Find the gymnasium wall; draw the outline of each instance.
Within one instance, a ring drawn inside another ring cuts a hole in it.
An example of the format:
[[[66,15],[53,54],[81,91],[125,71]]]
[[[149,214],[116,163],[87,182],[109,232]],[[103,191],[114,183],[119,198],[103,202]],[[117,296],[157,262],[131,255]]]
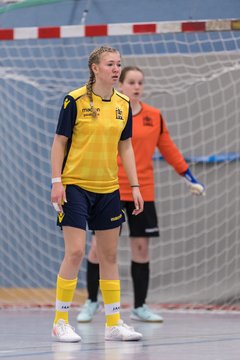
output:
[[[238,0],[209,0],[205,1],[199,0],[152,0],[148,1],[142,0],[134,0],[130,1],[126,0],[117,1],[113,0],[65,0],[53,2],[49,5],[17,8],[16,6],[10,5],[8,6],[14,10],[10,12],[3,12],[0,6],[0,27],[39,26],[50,26],[80,24],[84,19],[86,24],[102,24],[106,23],[139,22],[161,21],[182,20],[216,19],[229,18],[236,18],[240,16],[240,8]],[[34,2],[38,4],[42,2],[38,1]]]

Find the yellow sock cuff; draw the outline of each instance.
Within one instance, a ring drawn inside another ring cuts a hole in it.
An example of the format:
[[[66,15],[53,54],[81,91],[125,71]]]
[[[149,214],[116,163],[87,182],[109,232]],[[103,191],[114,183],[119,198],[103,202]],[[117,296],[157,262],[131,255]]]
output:
[[[78,278],[77,280],[77,278],[75,279],[69,280],[61,278],[58,274],[57,281],[57,287],[62,288],[60,289],[70,290],[74,290],[76,287]]]
[[[120,320],[120,313],[116,313],[118,314],[109,315],[111,316],[106,316],[106,325],[109,327],[118,325],[118,321]]]
[[[120,280],[100,280],[100,287],[101,291],[120,291]]]

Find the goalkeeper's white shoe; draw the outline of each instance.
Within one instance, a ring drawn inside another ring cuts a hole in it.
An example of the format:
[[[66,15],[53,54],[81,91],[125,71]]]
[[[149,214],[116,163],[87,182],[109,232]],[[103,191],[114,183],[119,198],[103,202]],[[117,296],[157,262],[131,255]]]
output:
[[[55,341],[64,342],[77,342],[81,341],[81,337],[74,331],[75,329],[67,323],[66,322],[65,320],[61,319],[57,321],[57,323],[53,325],[52,333],[52,337],[53,337]]]
[[[145,304],[143,306],[133,309],[130,317],[133,321],[134,320],[145,322],[159,322],[157,323],[163,322],[163,320],[162,316],[154,312]]]

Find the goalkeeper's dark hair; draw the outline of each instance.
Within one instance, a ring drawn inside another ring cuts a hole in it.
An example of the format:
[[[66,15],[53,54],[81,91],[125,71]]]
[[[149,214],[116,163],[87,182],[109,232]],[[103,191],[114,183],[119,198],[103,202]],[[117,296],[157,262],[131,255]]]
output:
[[[101,55],[104,53],[118,53],[120,52],[116,49],[106,46],[102,46],[92,51],[89,57],[88,64],[90,74],[88,82],[86,83],[87,91],[87,95],[89,99],[90,103],[91,110],[93,117],[97,117],[97,109],[94,107],[92,93],[93,84],[94,84],[96,80],[95,75],[92,69],[92,65],[95,64],[99,64],[101,60]]]
[[[144,73],[139,67],[135,66],[127,66],[123,68],[121,74],[119,78],[119,82],[122,83],[124,82],[126,76],[129,71],[138,71],[143,74],[144,77]]]

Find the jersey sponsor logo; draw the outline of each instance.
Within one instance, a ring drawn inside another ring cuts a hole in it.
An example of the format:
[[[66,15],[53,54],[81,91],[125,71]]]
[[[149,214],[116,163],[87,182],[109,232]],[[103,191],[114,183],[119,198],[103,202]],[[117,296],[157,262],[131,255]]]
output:
[[[84,117],[91,117],[92,115],[92,113],[91,108],[83,108],[82,111]],[[97,112],[98,116],[100,112],[100,108],[96,108]]]
[[[61,223],[64,217],[64,213],[63,212],[59,212],[58,216],[58,220],[60,224]]]
[[[67,97],[64,101],[64,105],[63,103],[64,109],[66,109],[68,105],[70,102],[70,101]]]
[[[112,217],[111,220],[111,222],[116,221],[122,218],[123,215],[121,214],[115,217]]]
[[[123,113],[121,109],[118,107],[117,107],[115,111],[116,111],[116,119],[121,120],[123,120],[123,114],[121,113]]]
[[[143,117],[143,126],[149,126],[153,127],[153,121],[151,117],[147,116]]]

